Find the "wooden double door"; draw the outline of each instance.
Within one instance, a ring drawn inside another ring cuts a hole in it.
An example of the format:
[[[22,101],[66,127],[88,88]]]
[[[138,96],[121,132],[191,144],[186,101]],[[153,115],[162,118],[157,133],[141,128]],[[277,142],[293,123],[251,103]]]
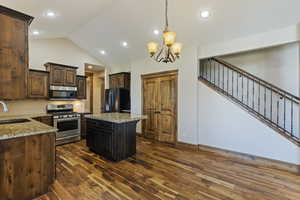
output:
[[[143,133],[145,137],[157,140],[162,142],[175,143],[177,140],[177,80],[178,74],[177,70],[175,71],[170,71],[152,74],[142,75],[143,83],[143,113],[148,116],[148,120],[143,120]]]

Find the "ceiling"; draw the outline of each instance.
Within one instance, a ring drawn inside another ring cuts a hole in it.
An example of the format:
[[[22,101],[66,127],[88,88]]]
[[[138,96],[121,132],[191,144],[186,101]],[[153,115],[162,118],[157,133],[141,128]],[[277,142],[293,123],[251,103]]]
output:
[[[39,38],[67,37],[92,55],[108,65],[129,66],[132,60],[147,56],[145,44],[151,40],[160,41],[160,37],[153,34],[154,29],[163,30],[164,22],[164,0],[49,0],[0,0],[0,4],[27,13],[36,17],[30,29],[38,29],[41,33]],[[243,0],[169,0],[169,17],[170,29],[177,33],[177,40],[183,42],[185,47],[194,44],[200,45],[210,43],[214,43],[272,30],[296,24],[300,21],[300,0]],[[49,19],[43,16],[43,13],[49,9],[55,11],[60,14],[54,19]],[[211,11],[211,16],[205,20],[198,16],[202,9],[207,9]],[[129,45],[126,49],[120,45],[122,41],[127,41]],[[99,50],[106,50],[106,55],[99,54]]]

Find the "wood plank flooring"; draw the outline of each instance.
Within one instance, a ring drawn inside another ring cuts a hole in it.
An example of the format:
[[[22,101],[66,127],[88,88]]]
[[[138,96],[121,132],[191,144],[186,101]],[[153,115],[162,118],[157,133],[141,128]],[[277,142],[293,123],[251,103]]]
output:
[[[138,141],[138,153],[133,157],[125,161],[117,163],[112,163],[89,151],[86,146],[84,141],[77,143],[57,147],[57,179],[48,194],[38,198],[36,200],[123,200],[131,199],[154,200],[164,199],[169,200],[191,200],[195,199],[206,200],[300,200],[300,176],[288,172],[257,166],[238,159],[232,159],[205,152],[195,152],[187,150],[177,149],[170,146],[139,138]]]

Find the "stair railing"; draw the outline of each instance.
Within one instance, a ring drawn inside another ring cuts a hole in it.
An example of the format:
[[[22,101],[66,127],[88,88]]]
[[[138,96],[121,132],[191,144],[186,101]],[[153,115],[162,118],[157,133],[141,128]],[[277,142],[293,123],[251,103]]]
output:
[[[263,121],[268,123],[268,125],[277,130],[282,134],[300,145],[299,124],[299,106],[300,98],[272,84],[265,81],[260,78],[225,61],[219,58],[208,58],[210,59],[200,60],[199,79],[220,92],[229,97],[248,111]]]

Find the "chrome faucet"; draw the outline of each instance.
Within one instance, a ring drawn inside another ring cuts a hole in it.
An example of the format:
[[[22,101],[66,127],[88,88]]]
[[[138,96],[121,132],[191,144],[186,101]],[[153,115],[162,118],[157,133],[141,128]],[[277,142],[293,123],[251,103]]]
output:
[[[3,107],[3,111],[5,112],[8,112],[9,111],[7,105],[2,101],[0,101],[0,105],[1,103]]]

